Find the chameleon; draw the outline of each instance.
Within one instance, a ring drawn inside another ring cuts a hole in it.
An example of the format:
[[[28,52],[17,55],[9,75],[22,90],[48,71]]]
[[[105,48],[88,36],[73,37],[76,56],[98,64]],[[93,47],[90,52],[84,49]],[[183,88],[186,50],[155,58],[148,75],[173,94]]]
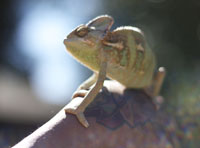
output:
[[[114,22],[114,20],[111,16],[107,15],[101,15],[88,22],[87,24],[83,24],[74,29],[64,40],[64,44],[67,50],[74,58],[94,72],[92,76],[82,83],[74,94],[71,101],[67,105],[64,112],[75,115],[81,124],[85,127],[89,127],[89,124],[87,120],[84,115],[84,112],[88,105],[92,102],[103,86],[104,81],[107,77],[112,80],[115,80],[125,86],[126,88],[143,89],[152,97],[158,96],[165,75],[165,71],[164,67],[160,67],[155,73],[156,61],[155,56],[153,52],[145,40],[144,33],[138,28],[130,26],[125,26],[119,27],[111,31],[111,28]],[[79,90],[89,89],[88,93],[84,93]],[[82,96],[81,99],[73,99],[78,96]]]

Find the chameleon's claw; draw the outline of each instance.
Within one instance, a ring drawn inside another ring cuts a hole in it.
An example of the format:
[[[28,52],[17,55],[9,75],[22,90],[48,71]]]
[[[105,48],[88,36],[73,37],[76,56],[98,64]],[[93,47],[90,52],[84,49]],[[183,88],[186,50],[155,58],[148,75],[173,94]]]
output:
[[[79,112],[81,113],[76,114],[76,116],[79,121],[83,126],[87,128],[88,126],[89,128],[89,124],[86,119],[83,113],[84,112]]]
[[[77,118],[82,125],[87,128],[89,125],[89,124],[86,119],[83,113],[84,111],[85,110],[80,110],[79,106],[80,107],[82,102],[84,99],[85,98],[78,97],[76,98],[70,101],[72,102],[68,103],[66,107],[65,108],[65,112],[68,113],[75,115],[76,115]]]

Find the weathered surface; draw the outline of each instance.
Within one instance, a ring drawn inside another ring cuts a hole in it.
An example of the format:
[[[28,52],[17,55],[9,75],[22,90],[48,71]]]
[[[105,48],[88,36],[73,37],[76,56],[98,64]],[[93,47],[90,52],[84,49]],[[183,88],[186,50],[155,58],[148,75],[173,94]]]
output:
[[[176,124],[173,119],[166,115],[160,110],[156,111],[156,107],[153,103],[152,100],[149,96],[145,94],[143,90],[129,89],[125,89],[122,85],[117,82],[113,81],[106,81],[104,86],[101,92],[97,96],[92,104],[86,109],[85,114],[88,120],[90,125],[88,129],[81,128],[75,129],[78,127],[71,125],[71,129],[74,132],[70,132],[72,140],[68,140],[68,145],[75,147],[81,147],[112,148],[110,147],[119,148],[173,148],[171,147],[180,148],[175,132]],[[81,127],[81,124],[77,125]],[[82,142],[85,145],[81,145]]]

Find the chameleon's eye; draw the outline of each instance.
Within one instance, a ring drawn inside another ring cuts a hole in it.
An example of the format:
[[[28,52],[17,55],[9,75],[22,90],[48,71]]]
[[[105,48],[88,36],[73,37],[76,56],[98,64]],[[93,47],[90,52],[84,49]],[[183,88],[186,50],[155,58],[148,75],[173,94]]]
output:
[[[89,30],[88,31],[88,27],[84,26],[81,26],[76,30],[76,34],[80,37],[85,37],[83,36],[87,35],[87,34]]]

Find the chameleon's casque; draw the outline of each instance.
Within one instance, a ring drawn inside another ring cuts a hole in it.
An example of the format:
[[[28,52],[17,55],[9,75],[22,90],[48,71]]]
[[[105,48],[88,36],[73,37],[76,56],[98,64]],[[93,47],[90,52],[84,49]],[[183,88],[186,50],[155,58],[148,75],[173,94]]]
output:
[[[112,79],[116,80],[122,84],[129,88],[143,88],[149,86],[151,83],[154,71],[155,65],[155,59],[153,53],[147,44],[144,37],[143,33],[138,28],[126,26],[124,27],[120,27],[112,31],[110,29],[113,23],[113,18],[109,16],[106,15],[95,18],[87,24],[78,26],[75,30],[70,33],[64,41],[67,49],[76,59],[89,68],[97,73],[99,71],[100,63],[102,56],[100,51],[103,50],[106,54],[108,58],[107,76]]]

